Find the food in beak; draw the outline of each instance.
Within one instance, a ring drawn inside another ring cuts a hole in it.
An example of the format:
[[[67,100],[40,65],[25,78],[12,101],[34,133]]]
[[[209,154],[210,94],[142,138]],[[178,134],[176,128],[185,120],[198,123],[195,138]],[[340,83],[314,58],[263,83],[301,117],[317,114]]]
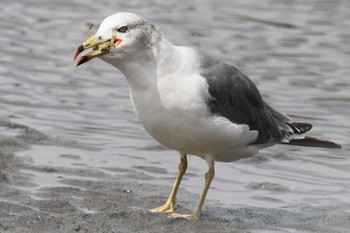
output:
[[[96,57],[98,57],[105,54],[109,52],[109,50],[115,47],[120,45],[123,39],[117,38],[115,33],[113,33],[112,38],[108,40],[104,40],[92,34],[92,25],[89,26],[88,34],[90,38],[81,45],[77,49],[74,54],[74,59],[75,61],[79,54],[87,49],[92,48],[93,50],[87,54],[81,57],[80,58],[77,63],[76,66],[78,66]]]

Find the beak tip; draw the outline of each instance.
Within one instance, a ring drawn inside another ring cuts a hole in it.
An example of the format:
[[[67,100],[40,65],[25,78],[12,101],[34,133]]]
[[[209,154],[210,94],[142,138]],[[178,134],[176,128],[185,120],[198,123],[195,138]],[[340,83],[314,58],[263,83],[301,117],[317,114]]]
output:
[[[75,52],[74,55],[74,61],[75,61],[78,55],[83,51],[84,51],[84,46],[82,45],[81,44]]]
[[[78,61],[76,64],[76,68],[77,67],[85,63],[91,59],[87,56],[82,56]]]
[[[77,49],[74,54],[74,58],[73,58],[74,60],[74,62],[79,54],[79,51]]]

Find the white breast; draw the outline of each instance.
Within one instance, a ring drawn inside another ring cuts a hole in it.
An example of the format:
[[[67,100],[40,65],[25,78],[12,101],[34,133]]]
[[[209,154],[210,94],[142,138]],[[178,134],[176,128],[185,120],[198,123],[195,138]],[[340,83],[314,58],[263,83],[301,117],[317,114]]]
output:
[[[201,77],[198,73],[198,66],[195,52],[187,48],[180,48],[179,51],[186,56],[186,63],[180,64],[176,70],[170,74],[167,74],[162,71],[165,75],[158,77],[156,84],[143,91],[131,89],[131,96],[140,120],[147,132],[163,145],[186,154],[192,154],[204,157],[212,156],[213,160],[224,161],[233,161],[246,156],[257,153],[258,149],[256,146],[247,147],[247,144],[256,138],[257,132],[249,130],[248,126],[234,124],[225,118],[212,116],[207,106],[206,101],[208,98],[208,85],[205,78]]]

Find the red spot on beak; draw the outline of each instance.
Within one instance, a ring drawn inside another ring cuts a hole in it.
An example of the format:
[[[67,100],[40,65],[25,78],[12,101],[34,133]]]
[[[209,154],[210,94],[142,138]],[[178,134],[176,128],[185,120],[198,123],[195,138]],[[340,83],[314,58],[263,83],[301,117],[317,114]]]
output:
[[[77,49],[74,54],[74,59],[75,61],[78,55],[79,55],[79,51]]]
[[[75,61],[77,57],[83,50],[84,52],[84,46],[82,45],[81,44],[75,52],[74,55],[74,59]]]

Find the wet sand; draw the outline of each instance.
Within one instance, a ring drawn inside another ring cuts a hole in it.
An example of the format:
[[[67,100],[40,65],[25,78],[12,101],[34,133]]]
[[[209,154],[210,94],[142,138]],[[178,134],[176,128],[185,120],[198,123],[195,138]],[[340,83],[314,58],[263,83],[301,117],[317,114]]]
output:
[[[56,144],[69,147],[79,147],[78,143],[50,137],[24,125],[14,124],[6,120],[1,120],[0,127],[10,132],[17,131],[14,137],[0,137],[0,160],[0,232],[16,232],[20,233],[31,232],[205,232],[326,232],[349,232],[350,226],[350,212],[334,213],[328,210],[319,212],[315,214],[295,212],[280,209],[262,208],[240,205],[229,208],[224,207],[218,203],[209,202],[205,207],[201,219],[194,221],[167,218],[167,214],[150,213],[148,209],[158,206],[166,199],[170,187],[166,186],[146,184],[141,181],[131,181],[122,176],[108,175],[96,169],[75,169],[53,166],[38,166],[15,156],[15,152],[26,149],[33,145],[49,145]],[[194,206],[198,196],[181,189],[179,195],[180,203],[176,206],[176,211],[189,213]],[[30,190],[39,185],[32,182],[32,174],[40,174],[44,176],[58,175],[59,186],[38,188],[34,195]],[[66,158],[77,159],[74,155],[62,155]],[[128,176],[142,177],[143,174],[128,174]],[[62,174],[72,178],[64,178]]]

